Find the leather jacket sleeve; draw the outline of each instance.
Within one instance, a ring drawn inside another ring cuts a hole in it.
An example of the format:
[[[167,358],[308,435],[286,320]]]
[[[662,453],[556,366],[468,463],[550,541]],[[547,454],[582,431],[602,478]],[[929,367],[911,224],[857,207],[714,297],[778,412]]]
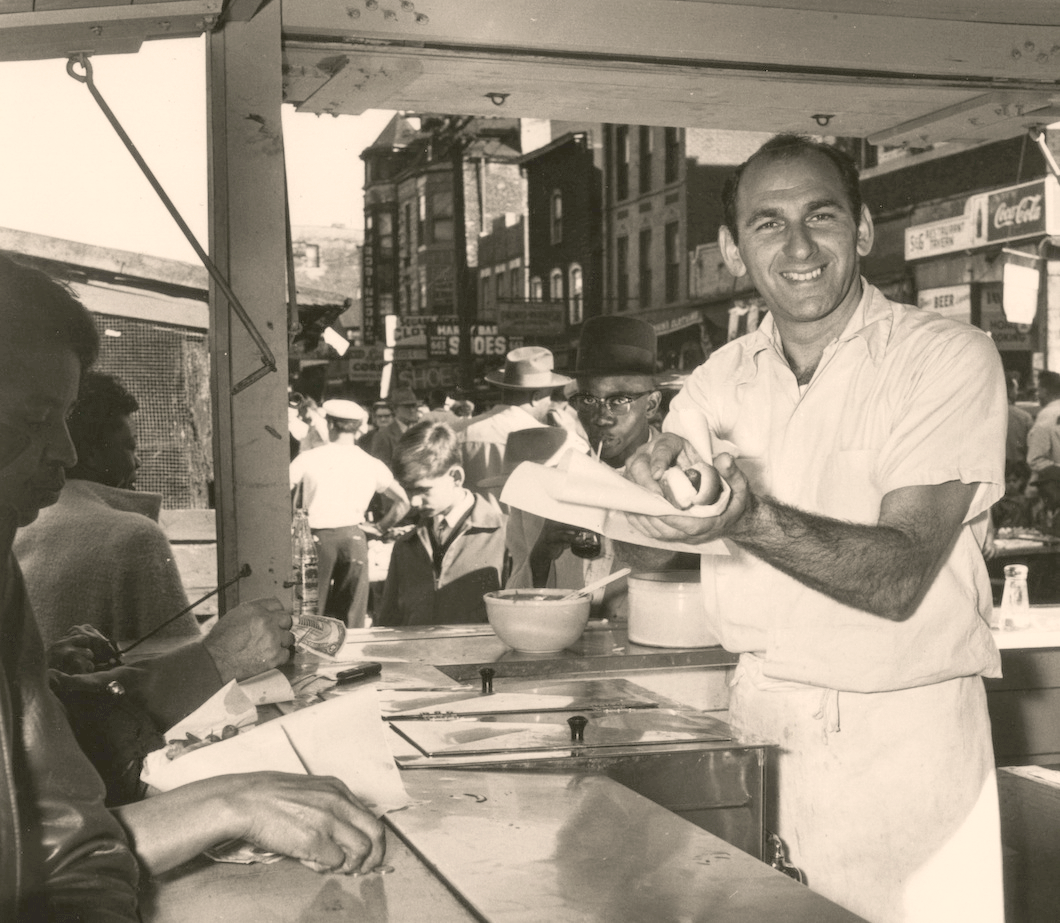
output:
[[[47,686],[42,644],[12,558],[8,560],[1,614],[5,644],[0,671],[0,740],[3,764],[0,779],[0,855],[0,916],[4,919],[41,919],[87,923],[125,923],[139,919],[136,909],[137,865],[118,823],[103,806],[103,785],[76,743],[59,704]]]

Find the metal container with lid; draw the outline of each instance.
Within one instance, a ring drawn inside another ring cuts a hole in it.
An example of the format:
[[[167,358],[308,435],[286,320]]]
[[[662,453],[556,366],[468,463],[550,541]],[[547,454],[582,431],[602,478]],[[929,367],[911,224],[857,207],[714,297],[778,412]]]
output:
[[[707,621],[699,571],[684,570],[637,574],[628,578],[628,637],[631,642],[645,646],[682,648],[716,646],[720,642],[711,630]]]

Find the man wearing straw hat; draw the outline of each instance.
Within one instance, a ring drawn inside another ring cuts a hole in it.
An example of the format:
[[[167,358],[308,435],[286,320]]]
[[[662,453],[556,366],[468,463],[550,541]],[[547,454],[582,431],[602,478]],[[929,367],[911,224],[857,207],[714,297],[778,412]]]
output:
[[[538,346],[526,346],[509,351],[503,369],[485,374],[485,380],[501,389],[504,395],[504,402],[473,419],[464,432],[463,457],[467,488],[479,492],[482,479],[495,478],[502,474],[506,442],[510,433],[530,427],[545,426],[553,389],[570,384],[571,378],[553,372],[554,358],[548,349]]]

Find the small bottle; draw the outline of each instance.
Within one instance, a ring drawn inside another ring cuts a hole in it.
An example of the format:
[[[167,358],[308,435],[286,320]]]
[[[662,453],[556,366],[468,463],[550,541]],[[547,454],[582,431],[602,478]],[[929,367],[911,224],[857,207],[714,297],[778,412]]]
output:
[[[318,558],[315,541],[310,528],[307,511],[302,507],[295,511],[292,523],[292,552],[293,580],[295,588],[296,612],[300,615],[316,615],[319,601],[318,584]]]
[[[1012,564],[1004,567],[1005,581],[1000,610],[1000,628],[1005,631],[1027,629],[1031,624],[1027,579],[1028,569],[1026,565]]]
[[[597,533],[587,530],[580,530],[570,543],[571,552],[577,557],[584,559],[595,559],[601,555],[602,549],[600,537]]]

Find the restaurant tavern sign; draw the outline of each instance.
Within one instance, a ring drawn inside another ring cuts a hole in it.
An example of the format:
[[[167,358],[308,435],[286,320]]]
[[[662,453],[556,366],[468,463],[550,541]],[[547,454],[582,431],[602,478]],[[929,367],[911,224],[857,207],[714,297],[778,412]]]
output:
[[[1052,176],[967,197],[962,212],[951,217],[909,227],[905,231],[905,260],[912,261],[1027,238],[1056,234],[1060,228],[1060,184]]]

